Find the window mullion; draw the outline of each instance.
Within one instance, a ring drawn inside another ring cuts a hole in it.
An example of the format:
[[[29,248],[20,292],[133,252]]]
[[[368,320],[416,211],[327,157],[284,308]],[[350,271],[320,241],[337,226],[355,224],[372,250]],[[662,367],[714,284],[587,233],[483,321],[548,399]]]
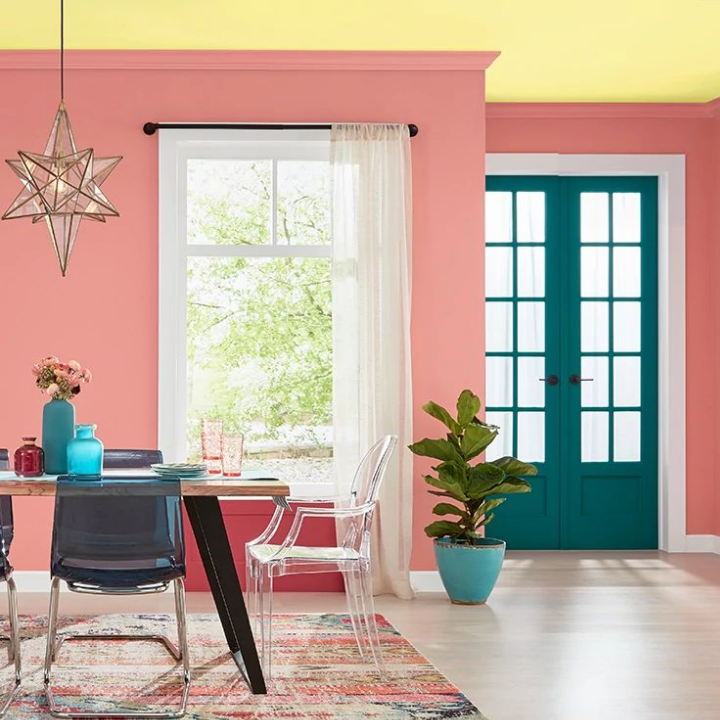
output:
[[[277,180],[278,162],[276,158],[273,158],[272,162],[271,183],[271,201],[270,205],[271,219],[271,242],[273,245],[277,245],[277,210],[278,206],[277,199]]]

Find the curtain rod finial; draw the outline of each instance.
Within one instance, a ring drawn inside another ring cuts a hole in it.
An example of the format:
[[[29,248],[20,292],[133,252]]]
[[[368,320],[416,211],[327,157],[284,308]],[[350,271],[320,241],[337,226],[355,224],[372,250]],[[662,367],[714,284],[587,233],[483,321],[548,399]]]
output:
[[[147,135],[154,135],[157,129],[157,124],[152,122],[146,122],[143,126],[143,132]]]

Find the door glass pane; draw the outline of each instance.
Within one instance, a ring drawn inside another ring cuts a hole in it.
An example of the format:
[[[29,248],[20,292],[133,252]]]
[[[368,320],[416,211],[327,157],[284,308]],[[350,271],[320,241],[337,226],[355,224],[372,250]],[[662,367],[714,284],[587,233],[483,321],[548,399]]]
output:
[[[581,406],[586,407],[607,407],[609,396],[609,364],[607,356],[583,356],[581,360],[581,377],[592,380],[581,383]]]
[[[641,291],[641,264],[640,247],[614,247],[613,252],[613,297],[640,297]]]
[[[609,349],[608,302],[581,302],[581,350],[584,352],[604,352]]]
[[[486,297],[511,297],[513,294],[513,252],[512,248],[499,247],[487,247],[485,253],[485,260],[486,264],[485,271]]]
[[[615,243],[639,243],[641,238],[641,193],[613,193],[613,239]]]
[[[520,247],[517,251],[518,272],[517,283],[517,293],[519,297],[543,297],[545,292],[545,249],[542,247]]]
[[[512,352],[513,348],[513,322],[512,303],[508,302],[486,302],[486,352]]]
[[[635,352],[640,351],[640,333],[641,329],[640,302],[615,302],[614,307],[614,350],[618,352]]]
[[[544,407],[545,403],[545,383],[540,380],[545,377],[545,361],[544,357],[534,357],[522,357],[518,358],[517,381],[518,385],[518,405],[524,407]]]
[[[514,455],[513,448],[513,429],[512,412],[494,411],[488,411],[486,414],[486,422],[492,425],[497,425],[500,429],[496,438],[486,451],[486,460],[490,461],[502,457]]]
[[[609,239],[609,202],[607,193],[581,193],[581,243],[607,243]]]
[[[641,362],[640,357],[615,357],[613,363],[614,363],[613,374],[614,385],[613,396],[613,405],[619,407],[625,407],[640,406],[641,398]]]
[[[545,346],[545,302],[518,302],[517,307],[518,339],[517,337],[518,350],[522,352],[544,352]]]
[[[613,441],[614,449],[614,461],[638,461],[641,459],[640,444],[640,412],[616,412],[614,416],[614,437]]]
[[[581,462],[608,462],[609,428],[609,412],[586,411],[581,413]]]
[[[508,243],[512,242],[512,192],[487,192],[486,197],[485,220],[485,237],[486,243]]]
[[[545,192],[518,192],[516,196],[517,230],[517,242],[521,243],[528,242],[545,242]]]
[[[518,422],[517,456],[527,462],[544,462],[545,458],[545,433],[544,412],[519,412],[517,416]]]
[[[486,357],[486,405],[492,407],[511,407],[513,404],[513,359],[510,357]]]
[[[609,248],[592,246],[581,248],[581,297],[609,297]]]

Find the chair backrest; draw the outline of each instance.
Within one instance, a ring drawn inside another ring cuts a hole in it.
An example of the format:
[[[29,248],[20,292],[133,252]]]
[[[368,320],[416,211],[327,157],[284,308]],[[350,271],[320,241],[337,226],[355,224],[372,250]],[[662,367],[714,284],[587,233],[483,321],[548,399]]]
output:
[[[386,435],[374,444],[362,459],[355,474],[351,488],[354,504],[360,505],[377,500],[381,482],[384,476],[387,465],[397,444],[397,437],[392,435]]]
[[[126,449],[105,449],[103,459],[103,467],[109,469],[125,469],[148,468],[153,464],[164,462],[162,451],[158,450]]]
[[[353,548],[363,556],[369,558],[370,536],[375,507],[382,482],[390,459],[397,444],[397,436],[387,435],[374,444],[361,461],[355,474],[352,486],[352,504],[356,506],[371,504],[369,510],[362,515],[348,519],[345,523],[345,535],[341,545],[346,548]]]
[[[5,568],[7,558],[14,535],[13,506],[11,496],[0,496],[0,567]],[[9,454],[8,450],[4,448],[0,448],[0,470],[9,470]]]
[[[180,568],[184,575],[185,559],[181,503],[181,483],[179,479],[127,478],[101,478],[82,480],[62,475],[57,483],[51,559],[53,576],[65,579],[69,568],[76,570],[80,568],[90,571],[94,582],[100,586],[113,587],[132,585],[135,578],[141,585],[155,569],[160,574],[169,568]]]

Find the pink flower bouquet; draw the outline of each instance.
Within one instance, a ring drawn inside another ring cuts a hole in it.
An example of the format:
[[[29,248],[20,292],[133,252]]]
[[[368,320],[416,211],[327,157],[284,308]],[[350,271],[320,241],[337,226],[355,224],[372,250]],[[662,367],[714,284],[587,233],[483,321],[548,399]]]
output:
[[[50,395],[54,399],[70,400],[81,391],[81,383],[89,383],[92,378],[92,372],[87,368],[83,368],[79,362],[72,360],[67,363],[62,363],[53,355],[42,360],[32,367],[32,372],[36,379],[36,386],[45,394]]]

